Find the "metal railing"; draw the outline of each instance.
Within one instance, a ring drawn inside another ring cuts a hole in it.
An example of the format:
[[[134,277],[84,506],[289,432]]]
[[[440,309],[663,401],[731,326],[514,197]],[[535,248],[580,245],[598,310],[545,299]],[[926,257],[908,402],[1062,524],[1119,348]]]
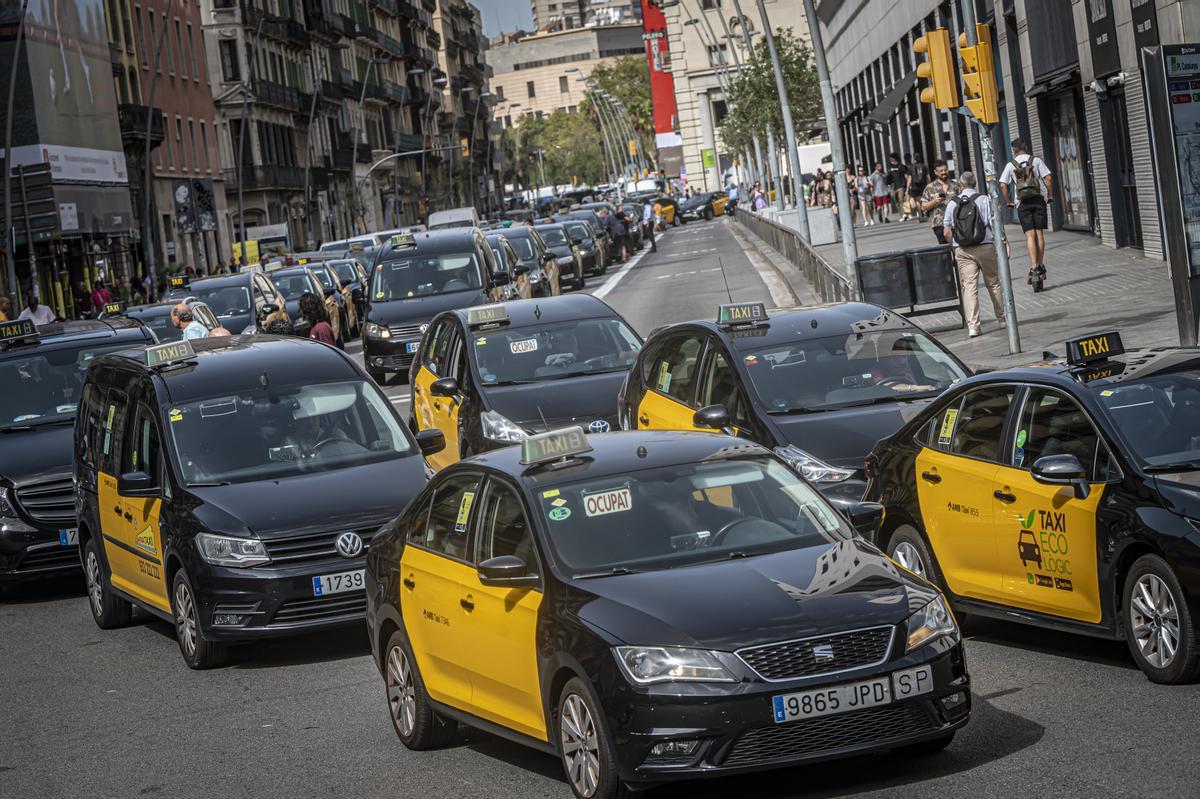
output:
[[[747,229],[777,252],[801,272],[822,302],[848,301],[854,297],[855,293],[848,277],[823,258],[793,230],[757,213],[739,207],[733,220]]]

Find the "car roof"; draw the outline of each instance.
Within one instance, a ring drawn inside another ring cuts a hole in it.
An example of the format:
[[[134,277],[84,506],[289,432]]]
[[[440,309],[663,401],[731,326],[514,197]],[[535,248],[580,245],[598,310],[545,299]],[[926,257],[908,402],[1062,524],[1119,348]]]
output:
[[[497,230],[495,234],[506,237],[530,238],[533,228],[527,225],[515,225],[511,227]]]
[[[1029,364],[983,373],[963,382],[962,385],[990,382],[1015,381],[1050,382],[1066,386],[1085,386],[1092,389],[1117,388],[1122,384],[1188,369],[1200,370],[1200,347],[1164,347],[1160,348],[1134,348],[1110,359],[1081,366],[1069,364],[1065,358],[1053,357]]]
[[[508,327],[522,327],[549,324],[578,319],[616,316],[617,312],[602,300],[589,294],[574,293],[550,297],[516,300],[501,303],[508,313],[509,319]],[[465,327],[468,322],[468,309],[457,309],[453,312]]]
[[[279,277],[291,276],[305,273],[314,266],[311,264],[298,265],[282,268],[269,273],[269,277],[273,279]]]
[[[112,317],[104,317],[108,319],[129,315],[139,316],[144,315],[155,316],[162,312],[168,312],[178,304],[185,303],[191,306],[207,304],[191,296],[180,297],[180,298],[128,307],[121,314],[117,314]]]
[[[712,318],[672,324],[658,328],[651,334],[657,336],[684,326],[699,326],[713,331],[726,338],[752,340],[755,346],[770,345],[785,342],[891,329],[921,330],[917,326],[896,312],[874,304],[858,302],[844,302],[793,309],[768,310],[768,321],[751,328],[738,328],[739,336],[730,337],[731,328],[716,323],[717,308],[713,309]],[[754,336],[744,332],[753,329]]]
[[[26,355],[42,347],[55,348],[93,341],[100,342],[111,339],[134,342],[141,341],[149,343],[153,341],[148,329],[140,321],[120,316],[115,316],[110,318],[91,320],[70,320],[38,326],[38,341],[0,348],[0,359],[15,354]]]
[[[420,232],[412,234],[416,248],[392,249],[382,249],[379,254],[379,260],[385,261],[392,257],[404,257],[403,253],[419,252],[424,253],[453,252],[472,247],[476,241],[476,237],[483,234],[475,227],[459,227],[457,228],[444,228]]]

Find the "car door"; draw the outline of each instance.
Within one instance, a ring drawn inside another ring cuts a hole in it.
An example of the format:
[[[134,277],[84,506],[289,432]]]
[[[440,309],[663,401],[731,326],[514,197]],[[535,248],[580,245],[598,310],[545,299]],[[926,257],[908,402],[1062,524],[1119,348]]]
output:
[[[997,602],[1002,596],[995,535],[996,517],[1000,503],[993,495],[995,479],[999,470],[1003,435],[1017,389],[1011,385],[983,387],[969,391],[937,413],[925,433],[926,438],[914,464],[918,497],[926,534],[947,585],[955,595]]]
[[[1115,478],[1117,470],[1109,450],[1085,411],[1069,396],[1052,388],[1029,387],[1009,445],[1010,456],[995,477],[997,497],[1003,496],[996,513],[996,535],[1005,604],[1085,622],[1098,623],[1101,619],[1096,533],[1096,514],[1107,482]],[[1044,485],[1034,480],[1030,468],[1042,456],[1075,454],[1088,473],[1090,489],[1087,499],[1077,499],[1071,486]]]
[[[149,497],[120,496],[127,524],[127,544],[137,558],[136,571],[129,575],[135,597],[164,611],[171,611],[163,574],[164,550],[160,519],[163,502],[161,494]],[[151,477],[157,490],[161,492],[163,471],[161,440],[155,414],[145,402],[139,402],[131,410],[132,423],[126,433],[126,438],[122,451],[122,474],[141,472]]]
[[[132,516],[117,490],[117,483],[122,467],[122,453],[126,431],[130,423],[128,419],[130,407],[126,386],[109,388],[102,412],[97,481],[98,518],[105,554],[111,573],[111,582],[114,587],[133,596],[138,596],[137,581],[139,559],[134,548],[128,543],[131,539]]]
[[[693,423],[695,409],[693,401],[695,379],[706,335],[700,331],[688,331],[674,334],[657,349],[650,364],[644,391],[637,409],[637,429],[699,430]]]
[[[454,319],[447,318],[440,321],[436,331],[421,349],[421,364],[413,384],[414,409],[419,429],[437,429],[442,431],[447,444],[441,452],[426,458],[434,469],[440,469],[458,460],[460,455],[459,424],[460,397],[446,397],[434,396],[429,392],[433,382],[443,377],[452,377],[463,370],[455,368],[463,363],[462,338]]]
[[[481,717],[544,741],[547,735],[541,699],[536,638],[538,615],[543,596],[541,587],[488,587],[480,581],[476,570],[464,578],[463,607],[467,609],[463,635],[471,640],[474,657],[471,671],[472,705]],[[529,518],[520,496],[512,487],[490,477],[474,523],[475,563],[479,564],[493,557],[516,556],[525,561],[528,574],[542,574]]]
[[[400,565],[400,605],[406,633],[428,692],[433,699],[466,710],[471,710],[472,688],[470,672],[480,651],[469,634],[468,611],[461,602],[466,592],[466,580],[476,572],[470,561],[469,525],[482,478],[477,474],[459,474],[436,485],[411,522]]]
[[[729,418],[736,435],[744,435],[752,429],[748,403],[744,389],[740,385],[739,375],[730,363],[730,357],[723,347],[710,339],[700,367],[695,402],[697,408],[715,404],[722,404],[729,413]]]

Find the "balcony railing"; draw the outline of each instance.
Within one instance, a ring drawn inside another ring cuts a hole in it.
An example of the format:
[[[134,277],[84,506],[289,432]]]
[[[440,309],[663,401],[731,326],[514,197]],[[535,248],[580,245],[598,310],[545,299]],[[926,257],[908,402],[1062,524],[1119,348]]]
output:
[[[392,16],[399,16],[399,11],[396,0],[370,0],[371,4],[377,8]]]
[[[478,85],[482,84],[484,80],[484,73],[482,69],[475,65],[465,65],[461,67],[460,72],[471,84]]]
[[[302,189],[304,185],[304,171],[303,167],[264,165],[244,165],[240,172],[233,168],[223,170],[227,190],[239,188],[253,190],[282,189]]]
[[[140,142],[144,144],[148,129],[152,148],[163,141],[165,133],[163,118],[161,110],[142,105],[121,104],[118,107],[118,118],[123,140],[128,143],[133,142]]]
[[[308,107],[303,104],[302,95],[298,90],[269,81],[255,78],[253,85],[253,90],[256,100],[260,103],[296,113],[307,113]],[[311,97],[303,93],[303,97],[307,97],[311,104]]]
[[[426,30],[426,41],[429,46],[435,49],[440,49],[442,45],[442,38],[440,34],[432,29]]]
[[[424,141],[422,136],[414,134],[398,133],[395,137],[395,145],[397,150],[401,152],[417,150],[423,149]]]
[[[384,95],[389,101],[400,104],[407,103],[409,93],[407,87],[401,85],[394,82],[385,80],[382,84]]]
[[[248,29],[261,30],[262,35],[284,44],[300,48],[308,48],[311,43],[311,37],[303,24],[291,18],[270,14],[248,3],[242,3],[242,10],[243,25]]]
[[[372,147],[368,142],[360,142],[357,147],[357,162],[369,164],[373,162]]]
[[[337,146],[333,149],[331,158],[329,160],[330,168],[337,171],[348,171],[353,168],[354,158],[354,148],[347,143],[346,144]]]
[[[405,46],[399,41],[377,30],[374,38],[376,43],[380,45],[386,51],[398,57],[403,57],[406,52]]]

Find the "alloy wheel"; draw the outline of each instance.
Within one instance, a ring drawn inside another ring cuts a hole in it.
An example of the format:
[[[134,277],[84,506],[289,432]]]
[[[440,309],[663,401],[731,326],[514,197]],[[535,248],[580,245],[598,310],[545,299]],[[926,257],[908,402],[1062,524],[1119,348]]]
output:
[[[97,617],[101,617],[104,611],[103,604],[103,591],[101,571],[94,551],[89,551],[87,556],[86,569],[86,575],[88,591],[94,613]]]
[[[590,797],[595,793],[599,783],[599,771],[600,767],[598,734],[590,712],[582,697],[572,692],[564,701],[560,723],[561,750],[568,776],[579,796]]]
[[[406,738],[411,736],[415,728],[416,706],[416,696],[412,670],[404,651],[398,646],[393,646],[388,654],[387,667],[387,690],[389,705],[393,720],[402,736]]]
[[[927,577],[927,570],[919,553],[914,545],[906,541],[902,541],[896,547],[892,555],[893,559],[902,566],[912,572],[922,577]]]
[[[188,657],[194,656],[197,644],[197,626],[195,605],[189,589],[185,581],[180,580],[175,590],[175,604],[177,635]]]
[[[1154,574],[1145,574],[1138,579],[1133,589],[1130,601],[1132,633],[1142,655],[1152,667],[1162,669],[1170,665],[1176,657],[1180,643],[1180,621],[1175,599],[1165,582]]]

